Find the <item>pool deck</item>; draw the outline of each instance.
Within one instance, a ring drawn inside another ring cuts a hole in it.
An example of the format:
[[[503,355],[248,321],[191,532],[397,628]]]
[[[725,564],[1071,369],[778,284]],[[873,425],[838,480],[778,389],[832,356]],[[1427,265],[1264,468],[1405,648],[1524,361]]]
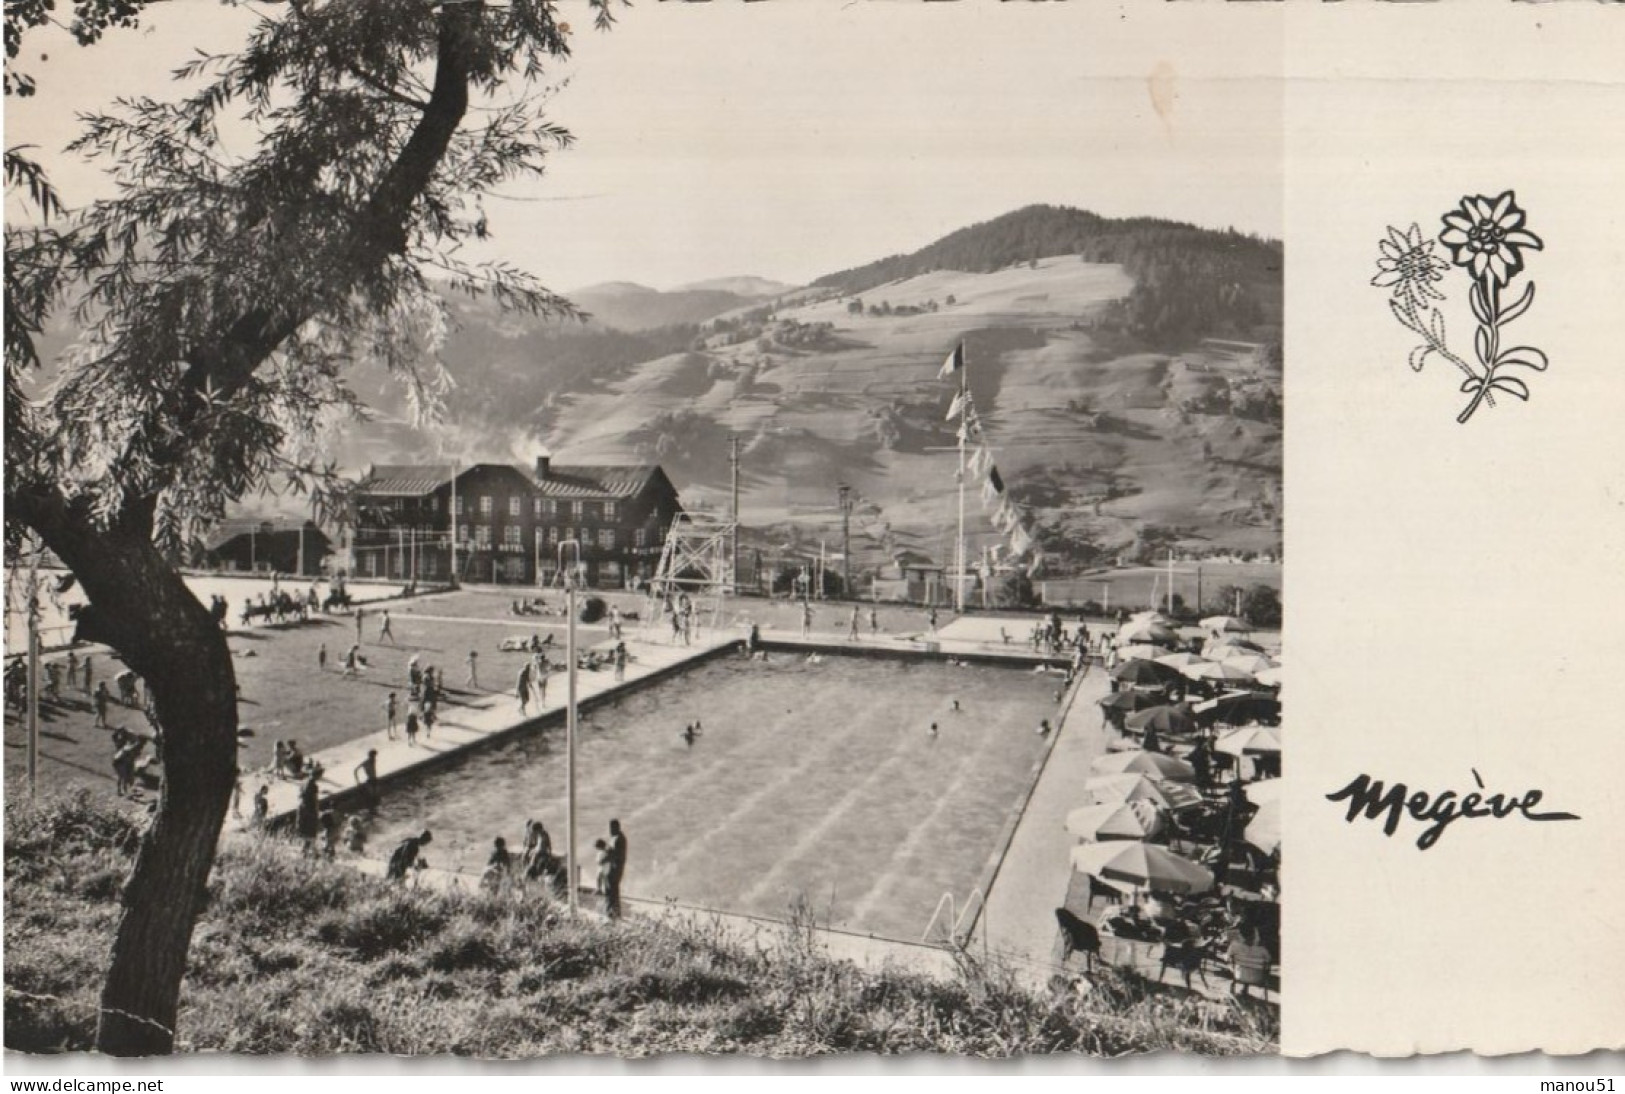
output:
[[[1056,930],[1052,909],[1063,901],[1068,881],[1071,838],[1063,828],[1065,814],[1084,798],[1080,787],[1105,744],[1093,698],[1105,692],[1105,674],[1093,669],[1080,678],[1065,699],[1059,724],[1023,806],[1015,809],[982,875],[985,908],[975,917],[970,949],[1003,957],[1023,978],[1040,985],[1051,976]],[[566,674],[557,671],[549,678],[548,703],[522,716],[510,691],[488,691],[470,702],[444,708],[433,735],[409,746],[400,732],[393,741],[382,731],[364,734],[310,756],[323,766],[322,797],[348,809],[360,800],[353,774],[369,750],[376,749],[379,781],[384,794],[390,782],[538,726],[564,726]],[[1044,668],[1061,660],[1004,638],[1000,628],[1024,622],[968,616],[948,623],[934,634],[921,630],[901,634],[816,630],[806,634],[765,627],[759,635],[769,657],[831,654],[939,658]],[[691,644],[675,644],[653,628],[629,626],[624,634],[630,657],[623,682],[608,670],[577,672],[578,708],[622,694],[736,648],[745,635],[742,626],[700,636]],[[844,931],[818,929],[813,933],[823,954],[868,968],[892,967],[930,975],[951,975],[956,967],[952,953],[942,945],[893,941]],[[658,901],[643,901],[628,893],[627,910],[712,926],[743,942],[770,936],[783,939],[791,928],[781,922]],[[245,772],[242,805],[245,816],[258,783],[268,781],[271,823],[286,824],[297,808],[298,783]],[[441,888],[476,885],[477,877],[426,869],[416,883]],[[365,872],[382,875],[382,860],[349,859]],[[229,838],[247,838],[246,823],[234,820],[226,829]],[[953,894],[959,911],[973,894]]]

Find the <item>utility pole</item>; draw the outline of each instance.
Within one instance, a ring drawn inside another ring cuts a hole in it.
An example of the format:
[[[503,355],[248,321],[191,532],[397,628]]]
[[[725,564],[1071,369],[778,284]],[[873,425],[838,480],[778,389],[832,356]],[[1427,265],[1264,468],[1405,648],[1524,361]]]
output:
[[[28,607],[28,626],[27,643],[28,665],[27,732],[27,779],[30,797],[36,793],[39,743],[39,687],[40,665],[38,574],[37,567],[31,568]]]
[[[449,583],[452,588],[456,588],[458,584],[457,561],[457,527],[458,505],[456,466],[454,462],[450,470],[451,477],[450,484],[450,526],[451,536],[449,552]]]
[[[580,541],[573,539],[559,543],[559,566],[567,592],[567,765],[566,769],[568,906],[572,917],[578,912],[579,881],[577,860],[576,803],[577,674],[576,639],[576,571],[580,563]],[[571,571],[564,570],[566,548],[573,548],[574,562]]]
[[[1200,617],[1202,612],[1203,596],[1203,576],[1201,564],[1198,562],[1196,569],[1196,603],[1195,607],[1197,616]]]
[[[848,599],[855,599],[852,590],[850,560],[850,516],[852,505],[849,486],[843,483],[838,486],[838,495],[843,525],[842,555],[843,567],[843,595]]]
[[[1170,547],[1167,560],[1168,574],[1167,603],[1168,614],[1171,619],[1174,612],[1173,600],[1174,596],[1174,550]]]
[[[739,586],[739,531],[740,509],[740,477],[739,437],[737,433],[730,433],[731,497],[731,515],[733,524],[731,534],[731,560],[730,583],[736,594]]]

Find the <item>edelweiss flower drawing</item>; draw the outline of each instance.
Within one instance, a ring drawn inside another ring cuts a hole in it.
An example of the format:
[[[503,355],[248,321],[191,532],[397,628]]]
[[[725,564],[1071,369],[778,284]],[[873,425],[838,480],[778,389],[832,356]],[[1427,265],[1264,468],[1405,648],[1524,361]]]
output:
[[[1524,226],[1526,216],[1510,190],[1494,198],[1482,195],[1463,197],[1457,207],[1443,215],[1438,239],[1424,238],[1417,223],[1404,232],[1392,226],[1379,244],[1378,271],[1371,284],[1390,291],[1389,306],[1397,321],[1424,340],[1408,355],[1411,369],[1421,371],[1429,357],[1437,355],[1465,373],[1460,390],[1471,398],[1456,420],[1466,423],[1481,405],[1494,406],[1497,393],[1527,401],[1530,393],[1526,380],[1505,370],[1522,368],[1543,372],[1549,364],[1544,352],[1526,344],[1503,348],[1502,328],[1526,313],[1534,300],[1535,286],[1530,280],[1511,303],[1502,303],[1524,268],[1524,252],[1543,249],[1542,240]],[[1448,348],[1445,313],[1437,306],[1448,298],[1440,286],[1451,268],[1462,268],[1471,278],[1467,301],[1478,326],[1474,340],[1476,364],[1465,359]],[[1435,251],[1441,243],[1449,256],[1448,262]]]
[[[1446,296],[1435,287],[1449,268],[1449,264],[1434,254],[1435,240],[1423,240],[1419,225],[1413,224],[1407,233],[1402,233],[1390,226],[1387,238],[1380,242],[1379,272],[1372,280],[1373,286],[1393,288],[1393,296],[1414,311],[1428,308],[1431,300],[1444,300]]]

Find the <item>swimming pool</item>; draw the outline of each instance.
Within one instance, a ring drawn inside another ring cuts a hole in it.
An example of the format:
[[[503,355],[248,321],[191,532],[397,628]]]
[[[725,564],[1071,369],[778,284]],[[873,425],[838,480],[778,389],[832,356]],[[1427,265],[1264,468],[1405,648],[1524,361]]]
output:
[[[1048,741],[1035,732],[1041,719],[1056,720],[1055,678],[1016,668],[832,656],[813,664],[800,655],[777,654],[767,663],[724,657],[583,714],[578,757],[578,855],[590,865],[593,842],[617,816],[626,830],[629,848],[625,895],[781,919],[803,897],[821,925],[908,940],[918,939],[945,891],[963,903],[1001,850],[1007,826],[1029,789]],[[386,854],[395,841],[426,827],[434,831],[430,864],[478,874],[496,835],[519,851],[527,817],[543,820],[562,854],[566,813],[563,729],[548,729],[511,741],[391,786],[374,825],[371,854]],[[698,719],[703,730],[691,747],[683,741],[682,728]]]

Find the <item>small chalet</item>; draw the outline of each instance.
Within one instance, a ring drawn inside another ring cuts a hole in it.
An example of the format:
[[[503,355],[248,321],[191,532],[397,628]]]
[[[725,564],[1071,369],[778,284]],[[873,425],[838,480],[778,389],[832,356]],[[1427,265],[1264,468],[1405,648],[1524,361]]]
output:
[[[219,522],[204,544],[199,564],[217,570],[309,576],[321,575],[323,561],[333,549],[329,538],[312,522],[295,523],[252,519],[230,519]]]

